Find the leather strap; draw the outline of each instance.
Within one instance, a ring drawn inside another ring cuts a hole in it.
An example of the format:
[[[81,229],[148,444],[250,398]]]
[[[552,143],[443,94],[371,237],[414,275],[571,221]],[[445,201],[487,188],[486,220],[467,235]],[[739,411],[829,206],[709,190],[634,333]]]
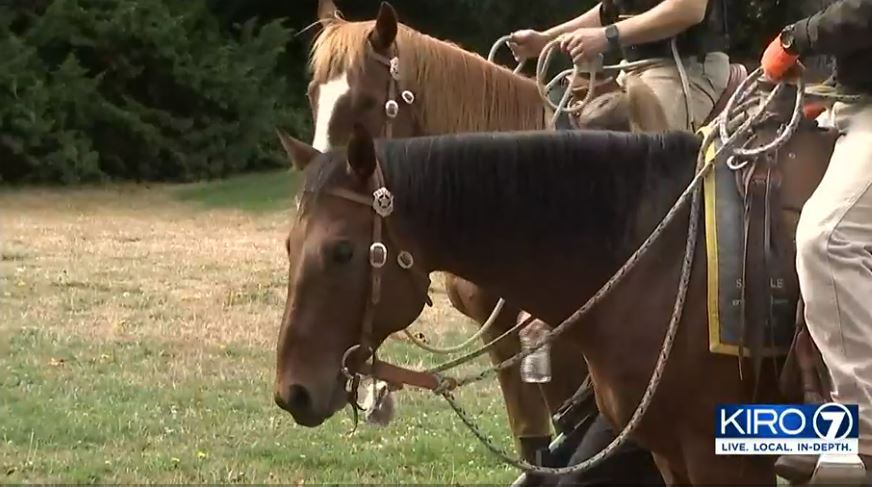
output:
[[[435,374],[427,372],[413,370],[378,360],[374,360],[371,364],[363,364],[359,371],[362,374],[370,376],[388,383],[394,391],[400,389],[405,385],[431,390],[436,390],[442,383],[442,379]]]
[[[383,380],[396,389],[401,388],[403,384],[432,389],[436,388],[440,382],[439,378],[431,373],[414,371],[379,361],[376,355],[377,348],[374,342],[374,324],[376,308],[381,299],[383,269],[390,261],[384,236],[392,237],[390,227],[385,223],[391,212],[379,213],[375,193],[387,189],[380,162],[377,158],[373,175],[372,196],[365,196],[350,190],[339,188],[330,190],[326,193],[369,208],[374,212],[371,236],[370,259],[370,297],[366,302],[361,327],[361,336],[358,345],[346,352],[346,359],[356,361],[354,365],[343,363],[343,367],[357,373],[352,380],[352,389],[350,396],[355,403],[355,382],[361,373]],[[413,274],[413,260],[407,269],[415,287],[418,283]],[[426,287],[422,292],[428,305],[433,305]],[[358,354],[354,359],[348,356],[356,347]],[[374,255],[379,246],[384,255],[378,256]],[[398,244],[399,240],[391,238],[394,244]],[[370,364],[366,364],[367,354],[370,359]]]

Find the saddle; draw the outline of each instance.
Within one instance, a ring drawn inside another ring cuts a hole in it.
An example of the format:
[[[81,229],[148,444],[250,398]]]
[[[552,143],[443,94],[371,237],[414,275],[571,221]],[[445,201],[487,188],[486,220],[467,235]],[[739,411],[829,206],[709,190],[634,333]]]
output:
[[[752,359],[754,373],[754,384],[758,386],[765,350],[770,344],[766,330],[772,330],[773,321],[781,320],[794,325],[794,337],[784,356],[775,358],[782,363],[780,372],[775,368],[782,395],[791,402],[820,402],[828,397],[825,368],[805,326],[795,266],[796,252],[795,235],[802,207],[817,187],[825,172],[839,133],[835,130],[819,128],[814,120],[803,119],[793,137],[780,150],[748,160],[743,169],[736,171],[736,180],[745,205],[744,222],[744,248],[742,278],[743,307],[742,320],[743,349],[738,356]],[[792,112],[793,93],[786,93],[755,128],[752,143],[756,146],[773,140]]]

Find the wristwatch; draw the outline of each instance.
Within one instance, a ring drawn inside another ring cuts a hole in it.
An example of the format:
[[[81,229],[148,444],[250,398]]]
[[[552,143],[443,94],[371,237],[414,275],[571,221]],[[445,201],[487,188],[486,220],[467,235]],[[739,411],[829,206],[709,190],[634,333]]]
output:
[[[621,46],[620,41],[620,36],[619,31],[615,24],[611,24],[605,27],[605,35],[611,50],[619,50]]]
[[[781,45],[785,51],[791,54],[796,55],[800,54],[796,51],[795,38],[795,25],[789,25],[783,29],[780,35],[780,39]]]

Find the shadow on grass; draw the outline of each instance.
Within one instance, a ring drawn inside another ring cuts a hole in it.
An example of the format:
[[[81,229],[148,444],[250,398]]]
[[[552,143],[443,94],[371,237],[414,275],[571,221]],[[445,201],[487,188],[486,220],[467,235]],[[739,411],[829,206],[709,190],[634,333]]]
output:
[[[255,212],[283,210],[290,208],[293,204],[293,198],[298,188],[299,180],[299,174],[290,170],[283,169],[278,171],[262,172],[242,175],[220,180],[202,182],[180,185],[169,190],[177,199],[198,204],[208,208],[232,208]]]

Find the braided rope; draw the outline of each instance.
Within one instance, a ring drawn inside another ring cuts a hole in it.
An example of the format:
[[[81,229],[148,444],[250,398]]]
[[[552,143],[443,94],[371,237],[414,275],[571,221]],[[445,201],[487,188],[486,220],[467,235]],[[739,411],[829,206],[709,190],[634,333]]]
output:
[[[447,390],[440,393],[463,422],[482,443],[485,447],[505,462],[528,472],[555,475],[566,475],[580,473],[593,468],[609,457],[618,449],[622,447],[637,428],[648,409],[660,382],[673,346],[683,312],[686,295],[688,289],[698,234],[699,210],[702,186],[695,184],[693,191],[687,242],[682,264],[680,280],[671,318],[656,365],[640,402],[627,424],[617,436],[602,450],[592,457],[578,464],[566,467],[556,468],[543,467],[531,464],[519,458],[514,458],[494,443],[472,420]],[[705,175],[713,168],[713,162],[705,162],[698,174]],[[705,151],[714,140],[712,131],[704,147],[699,160],[703,160]]]
[[[461,378],[442,378],[442,385],[434,392],[442,396],[469,429],[489,450],[506,463],[529,472],[557,475],[567,475],[589,470],[610,456],[623,445],[638,426],[647,410],[658,387],[670,355],[683,311],[696,243],[702,180],[712,169],[723,153],[736,154],[740,138],[747,134],[764,113],[763,108],[774,100],[775,95],[770,94],[760,109],[753,113],[730,134],[728,127],[734,125],[726,112],[711,122],[720,129],[707,131],[698,156],[696,175],[664,218],[628,260],[584,305],[550,332],[548,336],[537,344],[494,366],[472,375]],[[620,282],[647,252],[686,203],[688,197],[692,197],[688,235],[676,299],[672,314],[658,359],[642,398],[627,424],[609,445],[589,459],[577,465],[560,468],[549,468],[533,465],[521,459],[512,457],[496,445],[476,425],[451,394],[451,390],[464,385],[480,381],[506,368],[513,366],[562,334],[577,322]],[[777,139],[789,140],[798,126],[796,112],[801,110],[804,85],[799,84],[792,122],[785,126]],[[738,102],[741,98],[750,96],[751,90],[742,90],[731,98],[729,106],[736,104],[741,107],[746,101]],[[705,156],[719,135],[723,144],[708,161]],[[780,147],[784,142],[763,147]],[[749,78],[760,75],[756,70]]]
[[[840,92],[838,88],[825,84],[817,84],[808,87],[806,90],[806,95],[811,98],[816,98],[851,104],[852,103],[872,102],[872,96],[863,94],[852,94]]]

